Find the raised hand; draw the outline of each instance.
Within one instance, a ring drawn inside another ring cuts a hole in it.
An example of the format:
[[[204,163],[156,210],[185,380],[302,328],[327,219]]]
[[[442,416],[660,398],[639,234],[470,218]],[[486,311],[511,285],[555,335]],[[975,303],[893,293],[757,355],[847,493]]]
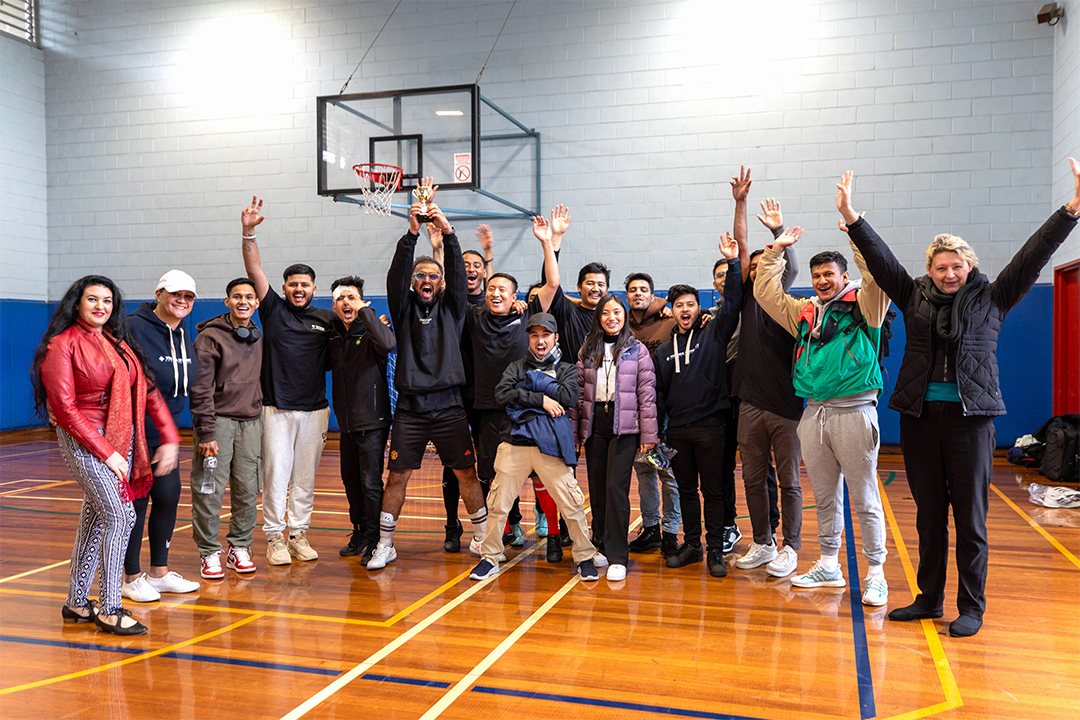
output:
[[[253,233],[254,228],[262,222],[265,218],[261,213],[261,209],[264,201],[253,194],[251,205],[242,210],[241,218],[245,236]]]
[[[773,248],[779,251],[796,243],[801,237],[804,231],[798,226],[787,229],[784,233],[774,240]]]
[[[842,177],[840,182],[836,186],[838,191],[836,200],[837,208],[848,226],[849,225],[859,219],[860,215],[852,208],[851,199],[851,190],[853,178],[853,171],[848,170]]]
[[[848,226],[842,217],[838,222],[838,226],[840,231],[846,233],[850,232]],[[859,218],[865,217],[865,211],[859,214]]]
[[[553,238],[557,236],[562,236],[568,228],[571,218],[569,208],[562,205],[559,205],[551,211],[551,227]]]
[[[738,244],[734,238],[732,237],[730,232],[726,232],[724,237],[722,237],[719,243],[719,249],[723,257],[729,260],[734,259],[738,256]]]
[[[434,222],[430,222],[425,225],[434,252],[442,249],[443,239],[443,232],[436,226]]]
[[[552,238],[551,226],[546,218],[542,216],[533,216],[533,234],[539,241],[543,242]]]
[[[513,313],[520,315],[524,315],[528,308],[528,304],[524,300],[518,299],[514,300],[511,306]]]
[[[429,201],[427,213],[431,223],[444,234],[448,234],[453,232],[453,228],[439,207]]]
[[[485,252],[485,253],[491,250],[493,243],[493,234],[490,227],[486,224],[478,225],[476,234],[481,247]]]
[[[1080,214],[1080,161],[1070,157],[1069,160],[1071,170],[1074,176],[1075,192],[1074,197],[1067,205],[1067,210],[1074,216]]]
[[[780,202],[772,198],[768,198],[760,203],[763,214],[757,214],[756,216],[762,224],[771,230],[775,230],[783,225],[783,221]]]
[[[409,230],[413,235],[418,235],[420,231],[420,225],[419,216],[421,213],[421,206],[419,202],[415,202],[410,205],[409,216]]]
[[[750,177],[751,169],[745,166],[740,166],[740,173],[738,177],[733,176],[730,182],[734,199],[738,202],[746,202],[752,181]]]

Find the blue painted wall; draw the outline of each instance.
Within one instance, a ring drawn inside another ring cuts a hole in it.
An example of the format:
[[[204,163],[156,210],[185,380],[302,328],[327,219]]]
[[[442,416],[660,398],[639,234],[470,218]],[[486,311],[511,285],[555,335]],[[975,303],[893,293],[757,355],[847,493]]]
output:
[[[1009,315],[1000,334],[998,355],[1004,399],[1009,413],[995,421],[999,447],[1011,446],[1016,438],[1035,429],[1050,416],[1052,409],[1052,285],[1037,285]],[[6,299],[0,301],[0,430],[40,425],[33,413],[28,370],[37,344],[55,307],[52,303]],[[885,389],[879,410],[882,441],[887,444],[899,444],[899,415],[886,407],[902,357],[905,336],[903,322],[899,318],[895,324],[890,357],[885,360]],[[204,320],[226,311],[221,299],[198,299],[187,322],[191,328]],[[370,297],[371,301],[378,314],[388,313],[386,297]],[[314,306],[330,308],[330,298],[316,298]],[[182,427],[191,427],[191,415],[186,410],[181,419]],[[703,303],[712,296],[712,288],[701,292]],[[331,415],[330,430],[337,431],[336,421]],[[130,301],[130,311],[137,306],[137,301]],[[809,294],[810,289],[795,290]],[[329,395],[331,382],[327,377]]]

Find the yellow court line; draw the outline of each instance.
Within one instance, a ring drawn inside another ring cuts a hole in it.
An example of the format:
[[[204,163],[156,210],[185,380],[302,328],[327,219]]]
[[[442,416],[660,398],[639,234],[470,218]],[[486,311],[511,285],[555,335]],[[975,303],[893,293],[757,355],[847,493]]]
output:
[[[1051,535],[1047,531],[1007,497],[991,482],[990,488],[1025,521],[1047,540],[1050,544],[1063,554],[1071,563],[1080,569],[1080,560]]]
[[[471,686],[496,662],[561,599],[580,581],[580,575],[575,575],[559,590],[508,636],[425,713],[419,720],[434,720]]]
[[[281,720],[296,720],[310,711],[335,694],[353,680],[384,659],[498,578],[498,574],[477,583],[445,605],[406,631],[347,672],[339,676],[330,684],[285,715]],[[504,567],[511,567],[539,549],[538,545],[510,560]]]
[[[46,489],[69,484],[74,484],[75,480],[69,480],[65,481],[59,481],[33,487],[8,491],[0,493],[0,496],[9,496],[24,492],[29,492],[37,490]]]
[[[936,628],[932,619],[924,619],[920,621],[946,700],[942,703],[894,716],[885,720],[912,720],[929,716],[948,710],[960,707],[964,704],[955,678],[953,674]],[[885,514],[890,525],[898,553],[913,599],[918,595],[917,576],[887,495],[885,486],[881,484],[879,476],[879,492]]]
[[[0,690],[0,696],[24,690],[40,687],[94,674],[133,663],[142,661],[195,644],[202,641],[231,631],[263,616],[260,612],[219,629],[182,642],[170,645],[132,657],[93,668]]]
[[[43,481],[39,479],[27,478],[22,479],[5,481],[6,482],[0,482],[0,486],[5,486],[13,484],[29,482],[39,482]]]

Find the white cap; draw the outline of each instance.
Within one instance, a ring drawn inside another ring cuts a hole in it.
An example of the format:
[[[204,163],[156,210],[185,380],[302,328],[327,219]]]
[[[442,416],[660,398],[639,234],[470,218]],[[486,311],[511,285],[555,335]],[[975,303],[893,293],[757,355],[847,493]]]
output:
[[[196,281],[184,271],[173,269],[162,275],[158,282],[155,290],[164,289],[169,292],[191,291],[197,298]]]

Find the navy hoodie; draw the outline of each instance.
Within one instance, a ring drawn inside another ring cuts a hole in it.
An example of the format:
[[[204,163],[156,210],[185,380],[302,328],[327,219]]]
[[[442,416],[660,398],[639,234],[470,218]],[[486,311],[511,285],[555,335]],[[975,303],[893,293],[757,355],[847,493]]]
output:
[[[193,344],[193,338],[184,320],[181,320],[176,330],[172,330],[154,312],[157,302],[148,302],[142,304],[127,317],[132,336],[147,358],[147,371],[164,398],[175,422],[184,409],[189,390],[196,376],[197,362]],[[145,426],[147,443],[151,448],[159,445],[159,432],[148,414]]]

